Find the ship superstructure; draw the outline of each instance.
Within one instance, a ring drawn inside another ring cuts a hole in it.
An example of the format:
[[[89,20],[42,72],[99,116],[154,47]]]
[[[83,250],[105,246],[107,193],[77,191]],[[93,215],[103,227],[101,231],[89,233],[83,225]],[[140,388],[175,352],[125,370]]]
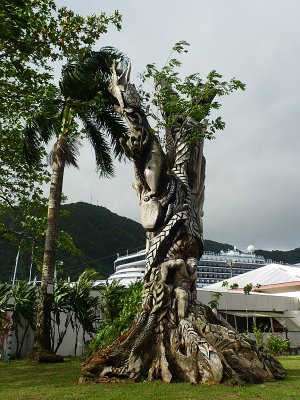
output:
[[[219,253],[205,252],[199,261],[197,276],[197,287],[200,288],[204,286],[228,279],[263,266],[267,263],[264,257],[254,254],[254,246],[248,246],[248,252],[246,253],[240,251],[235,248],[233,250],[223,251]],[[115,260],[114,265],[115,272],[108,278],[108,282],[115,280],[119,280],[123,285],[127,286],[134,281],[142,279],[145,271],[145,263],[146,251],[145,249],[135,253],[120,256]]]

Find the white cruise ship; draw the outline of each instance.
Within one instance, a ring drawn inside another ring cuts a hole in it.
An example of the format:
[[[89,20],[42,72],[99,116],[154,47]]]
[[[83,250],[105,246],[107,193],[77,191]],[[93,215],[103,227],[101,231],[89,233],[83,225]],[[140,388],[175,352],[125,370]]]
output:
[[[144,249],[136,253],[128,254],[122,256],[118,256],[114,263],[114,267],[115,273],[111,275],[108,279],[109,284],[113,280],[119,280],[121,284],[127,286],[134,282],[143,278],[145,269],[145,263],[146,250]]]
[[[241,252],[235,248],[226,252],[222,251],[220,253],[204,252],[203,255],[199,261],[198,270],[197,287],[199,288],[221,281],[228,279],[232,277],[266,265],[266,260],[261,256],[255,255],[254,248],[251,244],[247,250],[249,252],[245,253]],[[145,249],[136,253],[119,256],[114,263],[115,272],[108,278],[108,282],[115,280],[119,280],[121,284],[127,286],[131,283],[143,278],[145,267],[145,259],[146,253]]]

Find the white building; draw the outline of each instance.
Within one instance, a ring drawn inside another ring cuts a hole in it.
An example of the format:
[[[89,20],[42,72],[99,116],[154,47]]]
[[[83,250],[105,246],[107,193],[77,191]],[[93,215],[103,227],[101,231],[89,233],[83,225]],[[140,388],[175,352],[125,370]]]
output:
[[[300,268],[296,266],[291,266],[273,263],[235,277],[198,289],[198,300],[205,304],[209,304],[213,300],[217,300],[218,304],[218,312],[236,329],[240,331],[252,330],[253,325],[266,327],[267,330],[281,332],[282,336],[290,339],[291,343],[291,347],[299,347],[300,337]],[[251,284],[253,289],[247,295],[244,291],[244,288]]]

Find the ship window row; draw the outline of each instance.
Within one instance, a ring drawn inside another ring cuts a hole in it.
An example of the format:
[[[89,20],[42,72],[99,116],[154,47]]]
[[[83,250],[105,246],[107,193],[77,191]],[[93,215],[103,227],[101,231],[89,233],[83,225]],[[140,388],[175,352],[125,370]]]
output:
[[[230,271],[230,269],[212,269],[207,268],[203,269],[198,269],[198,274],[206,273],[210,272],[215,273],[229,273]]]
[[[223,279],[223,277],[219,275],[213,274],[202,274],[201,277],[198,273],[198,279],[209,278],[214,278]]]
[[[231,270],[231,268],[230,267],[222,268],[216,268],[212,266],[209,266],[213,268],[208,268],[201,266],[199,266],[198,269],[199,272],[227,272]],[[239,273],[239,271],[248,271],[253,270],[253,267],[251,266],[233,266],[232,269],[233,272]],[[217,266],[215,267],[219,267],[221,266]]]
[[[215,283],[218,281],[214,279],[202,279],[197,281],[198,285],[202,285]]]
[[[265,260],[263,259],[260,260],[256,259],[244,259],[240,257],[241,258],[237,258],[237,262],[247,263],[251,264],[255,263],[254,264],[262,263],[263,265],[265,262]],[[212,257],[203,257],[200,259],[200,263],[202,261],[211,261],[215,262],[224,263],[227,261],[230,261],[231,259],[224,258],[223,260],[216,260],[216,258]]]
[[[119,265],[131,263],[137,261],[145,260],[145,256],[143,253],[142,255],[138,255],[134,257],[130,257],[129,259],[122,259],[115,261],[115,267],[119,266]]]
[[[212,272],[217,273],[215,272],[223,273],[227,273],[231,270],[229,269],[222,269],[208,268],[204,268],[206,269],[199,268],[198,270],[198,274],[203,273]]]
[[[231,267],[229,265],[222,262],[212,262],[207,264],[204,266],[200,264],[199,267],[201,268],[205,268],[206,266],[207,265],[209,267],[222,267],[226,266],[224,267],[229,268]],[[241,267],[241,265],[237,263],[236,263],[232,265],[233,268],[237,268]]]
[[[224,279],[226,277],[230,276],[231,271],[229,270],[225,270],[220,272],[214,271],[202,271],[197,273],[198,279],[207,278],[217,278],[220,280]],[[233,271],[233,276],[236,276],[244,273],[246,271],[239,270],[241,271]],[[212,273],[209,273],[210,272]]]
[[[222,268],[231,269],[231,267],[229,265],[222,263],[210,263],[206,265],[199,265],[197,266],[201,269],[216,268]],[[243,265],[236,263],[232,265],[232,270],[233,269],[238,269],[240,268],[251,269],[251,270],[256,267],[252,265],[242,264]]]

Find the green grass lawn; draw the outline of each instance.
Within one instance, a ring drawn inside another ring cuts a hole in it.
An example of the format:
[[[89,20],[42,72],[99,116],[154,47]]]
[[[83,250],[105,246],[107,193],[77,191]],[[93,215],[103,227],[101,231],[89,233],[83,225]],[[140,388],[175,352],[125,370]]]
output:
[[[125,383],[111,383],[78,385],[75,381],[80,374],[81,362],[73,359],[67,359],[63,364],[45,364],[37,365],[22,361],[0,362],[0,400],[47,400],[82,399],[91,400],[95,399],[108,400],[151,400],[169,399],[178,400],[192,399],[203,400],[237,400],[241,399],[278,400],[300,400],[300,356],[285,356],[279,358],[287,372],[287,378],[283,381],[254,385],[248,385],[240,387],[232,387],[221,385],[208,386],[202,385],[178,384],[166,384],[159,382]]]

